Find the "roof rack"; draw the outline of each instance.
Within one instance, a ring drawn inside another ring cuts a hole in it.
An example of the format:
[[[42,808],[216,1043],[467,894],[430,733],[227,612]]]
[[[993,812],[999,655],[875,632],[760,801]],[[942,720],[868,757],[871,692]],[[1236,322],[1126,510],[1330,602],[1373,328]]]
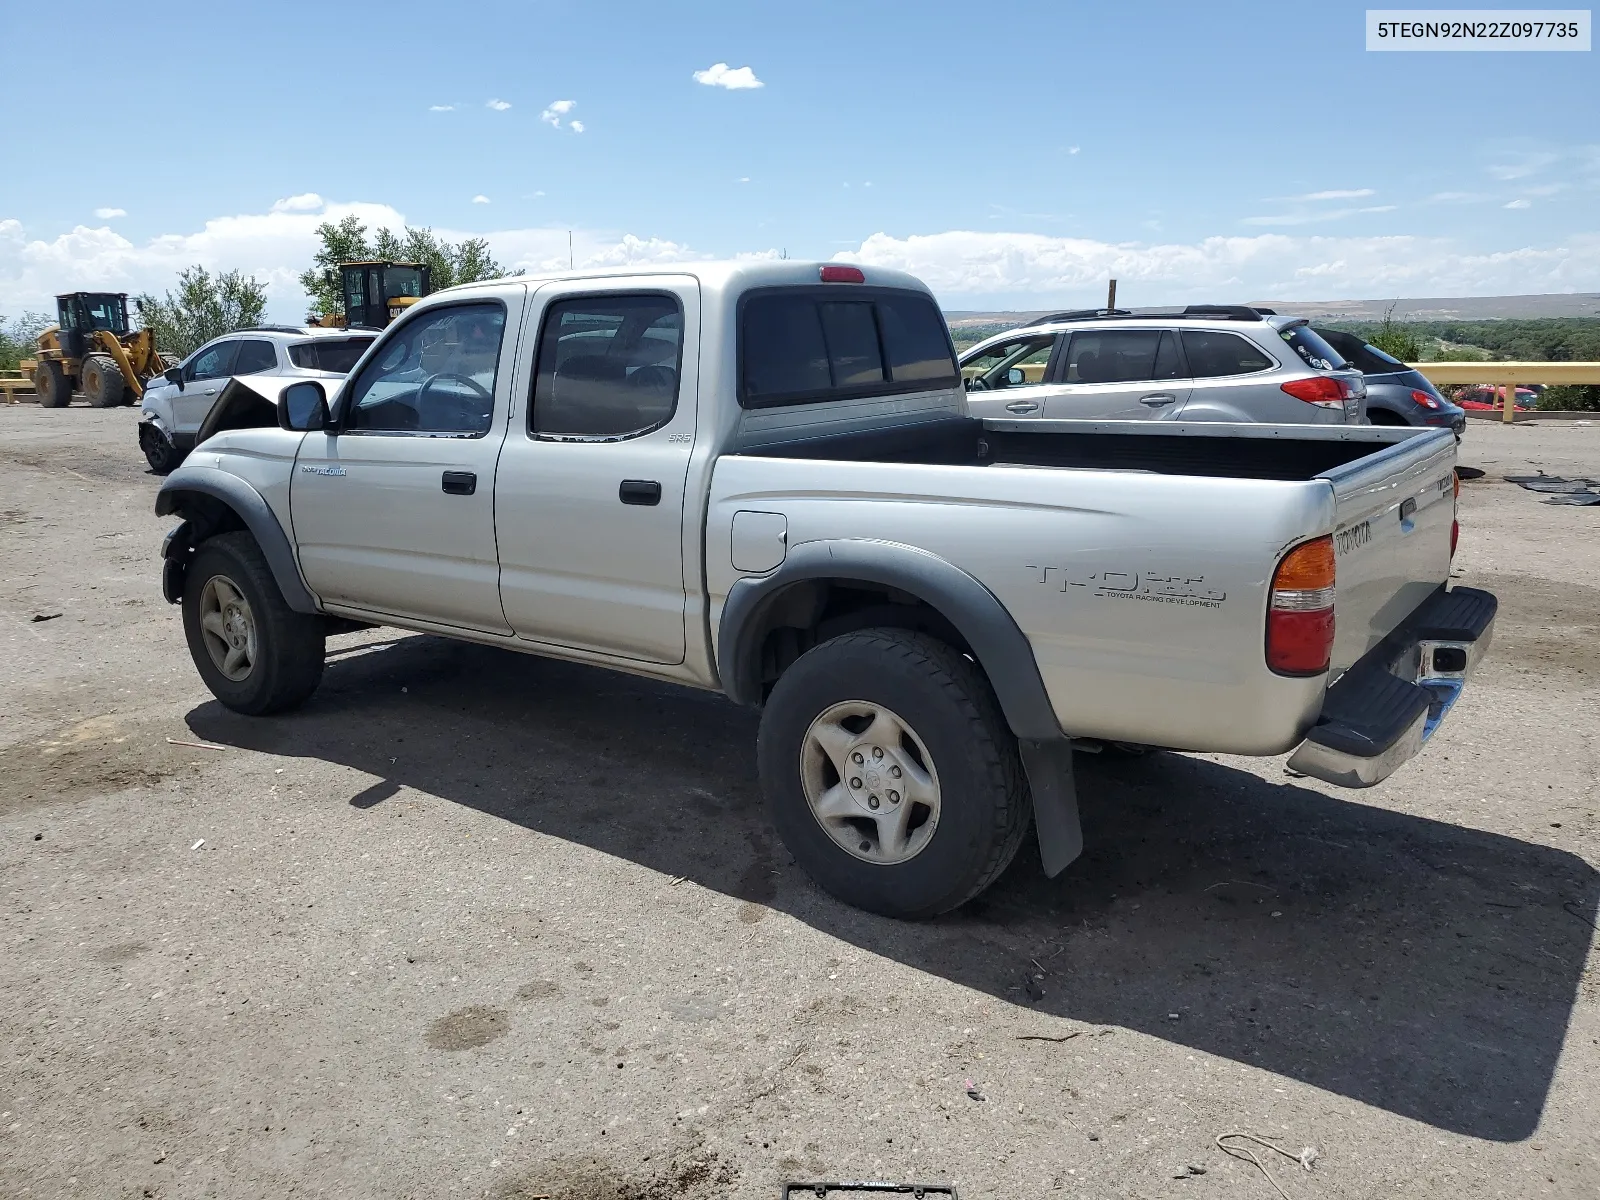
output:
[[[1261,311],[1255,308],[1239,305],[1188,305],[1183,310],[1180,316],[1202,318],[1258,321],[1262,316]]]
[[[1056,313],[1034,319],[1019,327],[1024,328],[1063,321],[1094,318],[1111,319],[1134,315],[1133,311],[1128,309],[1087,309]]]
[[[296,334],[306,334],[308,326],[295,326],[279,324],[261,324],[240,329],[234,332],[276,332]]]

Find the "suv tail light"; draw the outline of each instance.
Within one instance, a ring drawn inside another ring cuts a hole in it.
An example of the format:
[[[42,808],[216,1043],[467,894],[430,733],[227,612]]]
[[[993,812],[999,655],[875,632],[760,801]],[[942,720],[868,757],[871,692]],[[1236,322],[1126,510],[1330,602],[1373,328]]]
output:
[[[865,283],[864,273],[859,267],[836,265],[825,265],[820,267],[819,273],[821,282],[845,283]]]
[[[1294,548],[1281,560],[1273,576],[1266,627],[1266,657],[1269,668],[1280,675],[1309,676],[1324,673],[1330,664],[1335,628],[1335,554],[1332,536],[1323,536]]]
[[[1430,410],[1436,410],[1441,407],[1437,399],[1428,393],[1419,389],[1411,391],[1410,396],[1413,401]]]
[[[1292,380],[1281,384],[1281,390],[1301,401],[1322,407],[1342,408],[1345,397],[1351,393],[1343,382],[1331,376],[1317,376]]]

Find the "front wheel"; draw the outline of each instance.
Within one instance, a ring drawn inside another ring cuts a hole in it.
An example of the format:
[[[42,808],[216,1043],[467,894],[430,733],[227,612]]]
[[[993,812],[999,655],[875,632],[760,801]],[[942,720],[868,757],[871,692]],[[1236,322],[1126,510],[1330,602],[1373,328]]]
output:
[[[99,408],[115,407],[123,405],[126,382],[119,366],[109,355],[91,354],[83,358],[80,373],[82,391],[91,406]]]
[[[802,867],[827,891],[850,905],[896,918],[925,918],[955,908],[985,890],[1013,860],[1027,827],[1028,797],[1016,746],[987,681],[966,657],[931,637],[891,627],[844,634],[806,652],[778,679],[764,710],[758,742],[759,775],[779,834]]]
[[[153,473],[164,476],[176,468],[185,457],[157,427],[147,422],[139,425],[138,436],[139,445],[146,458]]]
[[[325,656],[325,627],[321,615],[297,613],[286,604],[261,550],[250,534],[239,530],[204,541],[186,567],[182,608],[184,629],[192,658],[209,690],[228,708],[250,715],[263,715],[296,707],[314,692],[322,675]]]

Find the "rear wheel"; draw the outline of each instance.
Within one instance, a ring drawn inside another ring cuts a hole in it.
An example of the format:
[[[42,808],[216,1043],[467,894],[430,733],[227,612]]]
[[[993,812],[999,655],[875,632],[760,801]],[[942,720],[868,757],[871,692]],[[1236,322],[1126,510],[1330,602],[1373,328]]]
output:
[[[34,387],[41,407],[56,408],[67,406],[70,402],[72,391],[71,381],[60,362],[55,360],[43,360],[36,365],[33,377]]]
[[[202,543],[185,571],[182,616],[190,653],[206,685],[226,707],[245,714],[262,715],[297,707],[316,690],[324,668],[325,628],[321,615],[297,613],[286,604],[261,550],[249,532],[226,533]]]
[[[797,861],[824,889],[850,905],[891,917],[924,918],[955,908],[986,889],[1012,861],[1027,827],[1028,797],[1015,744],[987,681],[967,658],[933,637],[888,627],[844,634],[806,652],[780,677],[764,709],[758,744],[759,775],[778,831]]]
[[[123,403],[126,384],[122,371],[110,355],[92,354],[84,356],[80,372],[82,391],[92,407],[103,408],[119,406]]]

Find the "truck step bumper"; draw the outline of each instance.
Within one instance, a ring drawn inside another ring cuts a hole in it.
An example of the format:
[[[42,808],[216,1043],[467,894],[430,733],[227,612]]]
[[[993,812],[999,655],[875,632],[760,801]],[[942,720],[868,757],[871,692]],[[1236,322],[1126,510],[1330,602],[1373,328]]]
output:
[[[1318,722],[1288,761],[1289,769],[1344,787],[1361,788],[1378,784],[1420,751],[1458,699],[1467,679],[1491,643],[1498,600],[1490,593],[1472,588],[1439,589],[1378,646],[1361,659],[1328,690]]]

